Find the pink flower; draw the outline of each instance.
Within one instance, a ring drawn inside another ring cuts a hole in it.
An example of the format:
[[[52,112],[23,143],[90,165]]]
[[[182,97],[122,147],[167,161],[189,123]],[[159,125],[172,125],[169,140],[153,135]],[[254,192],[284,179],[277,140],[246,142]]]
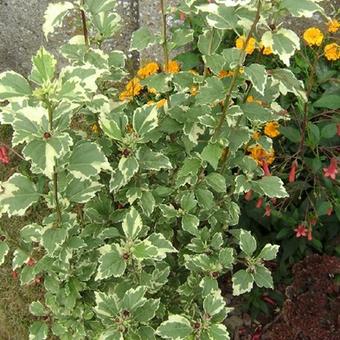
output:
[[[250,201],[252,198],[252,194],[253,194],[252,190],[249,190],[249,191],[245,193],[244,197],[246,201]]]
[[[324,177],[328,177],[334,180],[336,179],[336,174],[338,173],[337,166],[337,160],[334,156],[330,161],[330,164],[328,168],[323,168],[324,173]]]
[[[264,198],[260,197],[257,202],[256,204],[256,208],[261,208],[263,204],[263,199]]]
[[[10,160],[8,154],[8,150],[6,146],[1,146],[0,149],[0,162],[2,162],[4,164],[9,164]]]
[[[289,183],[295,182],[296,174],[296,172],[298,164],[296,160],[294,160],[292,164],[291,169],[289,175]]]
[[[266,161],[264,160],[263,159],[261,166],[262,164],[262,168],[264,172],[265,176],[271,176],[270,170],[268,165]]]
[[[311,241],[313,239],[312,234],[312,229],[308,229],[307,237],[308,241]]]
[[[298,238],[307,236],[307,230],[304,224],[300,224],[300,226],[299,224],[295,230],[294,228],[295,234],[296,232],[296,237]]]
[[[265,209],[265,215],[266,217],[270,217],[271,215],[271,208],[269,204],[266,204]]]

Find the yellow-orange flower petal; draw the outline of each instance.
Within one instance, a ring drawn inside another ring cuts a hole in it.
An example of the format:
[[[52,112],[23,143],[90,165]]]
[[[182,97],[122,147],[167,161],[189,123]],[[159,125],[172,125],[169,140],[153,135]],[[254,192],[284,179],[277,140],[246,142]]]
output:
[[[150,62],[143,67],[138,70],[137,75],[139,78],[143,79],[158,72],[160,68],[159,69],[159,65],[155,62]]]
[[[247,39],[243,36],[241,36],[237,38],[235,43],[236,47],[240,49],[244,49],[246,53],[247,54],[251,54],[253,53],[255,49],[256,41],[253,37],[250,38],[247,44],[247,46],[245,46],[246,40]]]
[[[273,121],[271,122],[266,123],[264,130],[264,133],[269,137],[274,138],[281,134],[280,133],[279,129],[278,131],[279,125],[276,121]]]
[[[193,85],[190,90],[190,94],[193,96],[196,96],[198,93],[198,87],[197,85]]]
[[[249,152],[251,157],[255,160],[256,160],[259,165],[262,165],[262,162],[265,161],[268,165],[272,164],[275,159],[274,150],[270,149],[272,150],[267,151],[264,149],[258,144],[255,145],[248,148],[248,152]]]
[[[256,142],[257,141],[259,140],[261,136],[260,132],[256,131],[255,131],[252,136],[252,140],[253,138]]]
[[[328,29],[328,32],[332,33],[336,33],[339,29],[340,27],[340,23],[335,19],[331,20],[330,20],[327,25]]]
[[[340,47],[339,45],[335,43],[330,43],[332,44],[327,44],[324,48],[324,54],[327,60],[331,61],[335,61],[339,59],[340,59]]]
[[[221,70],[218,75],[219,78],[232,77],[234,73],[233,71],[223,70]]]
[[[304,31],[303,37],[305,41],[309,46],[314,46],[312,45],[319,46],[320,46],[322,42],[324,37],[323,33],[319,29],[315,27],[311,27]]]
[[[180,70],[180,65],[177,61],[173,60],[170,60],[166,66],[165,64],[165,72],[175,74],[173,73],[178,73]]]
[[[273,54],[273,51],[271,46],[265,46],[261,41],[259,46],[261,51],[263,55],[269,55]]]
[[[167,100],[166,99],[162,99],[158,101],[156,105],[158,109],[159,108],[160,108],[164,106],[167,102]]]

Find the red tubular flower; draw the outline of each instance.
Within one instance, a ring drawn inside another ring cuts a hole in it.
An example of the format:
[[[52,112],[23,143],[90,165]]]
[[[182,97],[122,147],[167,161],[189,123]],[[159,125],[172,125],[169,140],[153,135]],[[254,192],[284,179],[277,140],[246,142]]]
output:
[[[313,229],[309,228],[307,233],[307,237],[308,241],[312,241],[313,237],[312,236],[312,230]]]
[[[271,176],[270,170],[268,164],[264,159],[261,164],[262,166],[262,168],[264,172],[265,176]]]
[[[329,209],[328,207],[327,214],[329,216],[331,216],[333,212],[333,208],[331,206]]]
[[[36,261],[32,258],[29,258],[26,263],[28,265],[26,266],[31,266],[31,267],[35,265]]]
[[[298,164],[296,160],[294,160],[292,164],[291,169],[290,171],[288,181],[289,179],[289,183],[295,182],[296,175],[296,171],[298,166]]]
[[[294,229],[295,233],[296,233],[296,237],[298,238],[307,236],[307,229],[304,224],[301,224],[297,226],[298,227]]]
[[[18,278],[18,273],[16,271],[12,271],[11,276],[12,274],[12,277],[14,280]]]
[[[179,15],[179,17],[181,21],[185,21],[186,17],[186,14],[182,12],[180,12]]]
[[[6,146],[1,146],[0,149],[0,162],[1,162],[6,165],[7,164],[9,164],[10,160],[8,154],[8,150]]]
[[[250,201],[252,198],[252,194],[253,194],[252,190],[249,190],[249,191],[245,193],[244,197],[246,201]]]
[[[334,156],[330,161],[330,164],[328,168],[323,168],[324,176],[324,177],[328,177],[334,180],[336,179],[336,176],[338,172],[337,167],[337,160]]]
[[[270,204],[266,204],[265,209],[265,215],[266,217],[270,217],[271,215],[271,209]]]
[[[258,207],[258,209],[262,207],[263,203],[263,197],[261,197],[257,200],[256,207],[257,209]]]
[[[315,226],[317,223],[317,218],[316,217],[312,217],[309,222],[311,226]]]
[[[262,295],[261,299],[267,303],[273,306],[276,306],[276,303],[273,299],[266,295]]]

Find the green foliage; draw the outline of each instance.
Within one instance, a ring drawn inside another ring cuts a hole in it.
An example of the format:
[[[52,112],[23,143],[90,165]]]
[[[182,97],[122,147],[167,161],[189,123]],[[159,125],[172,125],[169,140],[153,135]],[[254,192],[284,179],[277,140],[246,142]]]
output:
[[[172,61],[164,67],[147,64],[119,95],[116,84],[125,77],[125,55],[119,51],[104,52],[101,48],[103,42],[118,30],[120,18],[115,12],[116,0],[86,1],[81,4],[67,2],[50,4],[46,12],[44,31],[46,38],[62,25],[64,17],[72,10],[85,14],[87,35],[73,38],[60,49],[69,64],[56,74],[56,59],[42,47],[33,58],[33,67],[29,80],[11,71],[0,74],[0,100],[8,100],[1,109],[1,121],[14,127],[13,146],[23,145],[22,155],[31,167],[25,174],[16,173],[0,185],[0,214],[22,215],[38,202],[49,207],[49,215],[41,222],[27,225],[21,232],[21,241],[14,253],[13,269],[20,272],[20,282],[25,285],[43,276],[46,291],[42,300],[31,303],[30,312],[37,317],[30,329],[30,339],[45,339],[52,335],[62,339],[230,339],[223,321],[230,312],[218,286],[218,278],[232,273],[233,295],[250,292],[255,285],[261,288],[274,288],[271,273],[265,264],[277,256],[278,246],[258,242],[250,231],[252,224],[236,229],[240,216],[240,194],[251,191],[262,197],[284,199],[289,196],[279,176],[270,176],[265,169],[274,141],[263,136],[256,142],[253,134],[269,122],[284,120],[282,97],[290,93],[302,105],[308,101],[303,84],[291,71],[283,68],[281,61],[288,65],[300,44],[295,33],[282,27],[273,33],[269,28],[270,19],[285,9],[298,16],[307,16],[318,9],[314,1],[303,1],[312,7],[297,6],[286,0],[283,9],[261,0],[242,1],[238,4],[221,1],[208,5],[196,0],[184,0],[179,7],[188,18],[182,26],[173,28],[168,37],[153,35],[144,27],[133,33],[131,51],[161,44],[167,60],[169,51],[190,44],[198,54],[194,71]],[[262,43],[270,46],[278,58],[275,67],[251,61],[248,49],[226,46],[226,38],[241,33],[248,40],[263,33]],[[333,138],[334,126],[319,127],[310,121],[306,142],[314,151],[322,138]],[[88,135],[74,129],[74,122],[81,114],[85,119]],[[298,141],[298,131],[286,127],[287,139]],[[10,250],[5,241],[0,246],[0,263]],[[259,158],[251,150],[258,147],[263,154]],[[328,105],[325,97],[316,107]]]

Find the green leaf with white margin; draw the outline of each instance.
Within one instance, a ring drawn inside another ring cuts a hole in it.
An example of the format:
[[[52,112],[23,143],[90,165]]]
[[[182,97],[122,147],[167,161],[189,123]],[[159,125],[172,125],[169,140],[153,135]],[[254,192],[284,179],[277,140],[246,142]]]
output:
[[[307,100],[306,94],[304,89],[303,82],[297,79],[293,73],[293,72],[287,69],[282,69],[276,68],[271,71],[271,76],[274,80],[274,81],[279,83],[279,89],[282,94],[285,95],[289,92],[294,94],[301,99],[306,102]]]
[[[20,231],[21,238],[24,242],[28,243],[33,242],[40,242],[43,227],[35,223],[32,224],[28,225],[27,225],[23,228]]]
[[[103,152],[96,143],[83,141],[78,143],[73,149],[69,159],[68,169],[72,174],[76,178],[83,180],[90,178],[99,174],[101,170],[112,170],[108,162],[106,157]]]
[[[223,30],[236,29],[238,18],[237,14],[235,12],[235,8],[221,5],[217,5],[212,3],[210,4],[198,6],[198,9],[209,14],[206,19],[209,25],[216,28],[216,29]]]
[[[53,55],[45,50],[42,46],[34,57],[33,55],[32,61],[33,67],[29,79],[33,82],[41,86],[46,82],[52,80],[55,74],[56,66],[57,62]]]
[[[267,80],[267,73],[264,65],[256,64],[254,63],[244,68],[244,73],[246,78],[251,81],[254,87],[260,94],[264,95],[264,91],[266,86]]]
[[[276,258],[279,248],[279,246],[278,245],[266,244],[263,248],[258,256],[258,258],[260,258],[266,261],[274,260]]]
[[[151,242],[147,240],[142,241],[134,244],[131,251],[134,257],[140,260],[149,259],[151,259],[158,256],[158,251],[157,247],[153,246]]]
[[[206,313],[211,316],[213,316],[218,313],[222,311],[225,306],[225,301],[223,297],[221,295],[221,290],[217,290],[210,293],[210,294],[206,296],[203,302],[203,308],[205,312]]]
[[[54,32],[56,28],[61,27],[65,16],[68,12],[70,10],[74,8],[74,5],[70,2],[65,1],[67,2],[51,3],[49,4],[44,16],[45,21],[43,25],[43,31],[46,38],[47,39],[48,39],[48,35]]]
[[[189,320],[183,316],[174,314],[175,315],[169,315],[169,316],[168,320],[164,321],[156,330],[156,334],[162,338],[169,339],[179,340],[180,339],[184,339],[193,333],[193,329],[192,328]]]
[[[13,71],[8,71],[0,74],[0,100],[14,101],[19,99],[23,99],[29,97],[32,93],[31,87],[25,78],[17,73]]]
[[[29,331],[29,340],[42,340],[47,339],[48,335],[48,327],[46,323],[40,321],[36,321],[30,326]]]
[[[282,181],[279,177],[275,176],[265,176],[260,179],[256,181],[253,181],[252,184],[253,190],[259,193],[267,196],[271,198],[282,198],[287,197],[289,196],[287,192],[284,187],[284,185]]]
[[[208,337],[209,335],[209,340],[230,340],[230,338],[229,334],[225,325],[221,324],[212,324],[208,327],[207,331]]]
[[[85,0],[85,4],[90,12],[94,15],[95,14],[97,14],[101,12],[111,11],[111,10],[115,9],[117,2],[116,0]]]
[[[226,191],[226,182],[225,177],[220,174],[216,172],[212,172],[205,178],[207,185],[217,192],[221,193],[225,193]]]
[[[274,54],[279,56],[280,59],[288,66],[290,66],[290,57],[294,55],[296,50],[300,50],[300,40],[294,31],[287,29],[281,28],[276,32],[268,31],[264,33],[261,40],[265,46],[271,46]]]
[[[128,120],[127,116],[122,113],[124,112],[111,111],[113,112],[107,113],[100,112],[99,119],[100,126],[104,133],[109,137],[116,140],[122,140],[123,135],[123,131],[125,130],[127,123],[128,125]]]
[[[127,182],[138,172],[139,166],[137,159],[133,156],[130,155],[129,157],[122,157],[119,162],[118,167],[118,168],[122,174],[125,181]]]
[[[31,171],[36,174],[40,174],[41,173],[52,179],[54,171],[54,167],[56,163],[56,159],[59,159],[66,155],[66,153],[70,150],[70,146],[73,144],[73,140],[68,133],[61,133],[56,135],[52,135],[51,137],[46,139],[42,137],[33,141],[26,145],[22,152],[26,159],[31,160]]]
[[[255,251],[257,247],[257,243],[255,237],[252,236],[250,232],[245,230],[241,229],[239,237],[239,242],[241,250],[245,253],[250,257],[252,256]]]
[[[311,18],[315,12],[325,13],[324,12],[324,11],[321,6],[320,6],[315,2],[319,2],[321,0],[298,0],[300,1],[292,0],[282,0],[279,7],[286,8],[292,16],[298,17],[302,17]]]
[[[34,315],[35,316],[45,316],[47,313],[46,309],[43,304],[39,301],[35,301],[30,304],[29,309],[30,313]]]
[[[160,303],[160,299],[148,299],[144,304],[136,309],[133,313],[133,319],[140,323],[144,323],[153,319],[159,307]]]
[[[127,310],[131,312],[132,312],[144,304],[147,300],[144,296],[148,287],[144,286],[141,285],[136,288],[131,288],[125,292],[124,296],[121,303],[121,307],[123,310]]]
[[[231,127],[228,129],[226,129],[227,137],[228,142],[229,140],[229,150],[231,153],[235,153],[238,149],[242,147],[243,144],[247,143],[250,139],[252,134],[251,133],[249,128],[247,127]]]
[[[142,208],[144,213],[148,216],[149,216],[153,213],[156,203],[155,199],[153,195],[150,191],[144,191],[139,202],[140,207]]]
[[[256,285],[261,288],[261,287],[268,288],[273,288],[273,279],[270,270],[265,267],[265,266],[259,264],[255,266],[255,269],[254,274],[253,274]]]
[[[193,235],[197,236],[198,234],[199,219],[195,216],[191,214],[185,214],[182,218],[182,229],[187,232]]]
[[[199,36],[197,46],[200,52],[204,55],[209,56],[214,54],[220,45],[222,41],[223,35],[224,32],[219,30],[212,29],[208,29],[203,31],[203,33]]]
[[[247,292],[251,291],[253,287],[254,279],[252,275],[246,271],[244,270],[239,270],[232,276],[233,294],[234,296],[238,296]]]
[[[118,277],[122,276],[124,274],[126,267],[126,263],[123,258],[122,250],[120,246],[116,244],[106,245],[100,248],[99,250],[101,254],[99,261],[100,265],[99,265],[95,279],[96,281],[111,277],[111,276]]]
[[[96,194],[103,186],[103,185],[96,181],[87,180],[81,181],[77,179],[72,179],[68,184],[65,191],[65,195],[70,202],[83,203],[85,203],[92,199]]]
[[[6,255],[7,255],[9,251],[9,247],[7,243],[3,241],[0,241],[0,265],[2,265],[5,261]]]
[[[101,333],[98,340],[124,340],[124,337],[122,333],[118,331],[115,327],[110,327],[110,328],[105,330],[105,331]]]
[[[141,169],[146,170],[158,171],[162,169],[172,169],[172,166],[168,157],[159,152],[152,151],[152,150],[147,147],[141,147],[137,152],[136,156],[138,160]]]
[[[52,228],[47,229],[42,236],[42,240],[41,243],[47,252],[48,255],[53,256],[55,253],[65,241],[67,237],[68,233],[66,229],[61,227],[57,228],[52,227]]]
[[[215,144],[209,143],[203,150],[201,154],[201,158],[206,161],[212,166],[214,170],[217,170],[219,160],[221,157],[223,149],[222,146],[216,143]]]
[[[219,261],[223,266],[225,268],[231,268],[235,260],[234,257],[234,252],[233,248],[224,248],[220,250],[219,257]]]
[[[132,206],[129,212],[128,212],[123,220],[122,224],[122,228],[124,233],[127,238],[133,240],[137,238],[142,229],[143,225],[143,223],[140,215],[137,210],[133,207]]]
[[[111,294],[109,295],[102,292],[95,292],[95,297],[96,305],[94,308],[95,313],[101,318],[106,319],[111,319],[118,314],[120,310],[118,298],[116,294]]]
[[[155,34],[151,33],[147,27],[142,27],[137,30],[133,32],[131,40],[130,51],[131,51],[135,50],[140,51],[151,46],[155,44],[159,41],[159,37]]]
[[[158,257],[159,259],[163,259],[166,257],[167,253],[173,253],[177,252],[177,249],[173,247],[172,243],[163,236],[163,234],[159,233],[153,233],[146,239],[149,241],[157,248],[158,253]]]
[[[208,104],[212,105],[224,99],[226,91],[224,87],[223,83],[219,78],[215,77],[211,77],[207,79],[206,78],[206,83],[205,85],[200,87],[200,90],[197,96],[196,95],[196,100],[198,104]]]
[[[14,252],[12,263],[12,269],[15,270],[18,268],[19,268],[28,261],[30,257],[27,252],[26,252],[21,249],[16,249]]]
[[[186,28],[177,28],[172,34],[171,41],[168,42],[169,47],[169,51],[170,50],[181,47],[193,41],[193,38],[194,30]]]
[[[158,125],[158,111],[156,106],[152,105],[145,105],[142,107],[138,108],[134,111],[133,118],[133,128],[138,134],[141,137],[145,136],[148,133],[155,129]]]
[[[0,214],[6,212],[10,216],[16,215],[17,216],[23,216],[28,208],[39,200],[40,195],[37,191],[37,186],[26,177],[18,173],[11,176],[7,182],[1,183],[2,190],[0,193]]]

